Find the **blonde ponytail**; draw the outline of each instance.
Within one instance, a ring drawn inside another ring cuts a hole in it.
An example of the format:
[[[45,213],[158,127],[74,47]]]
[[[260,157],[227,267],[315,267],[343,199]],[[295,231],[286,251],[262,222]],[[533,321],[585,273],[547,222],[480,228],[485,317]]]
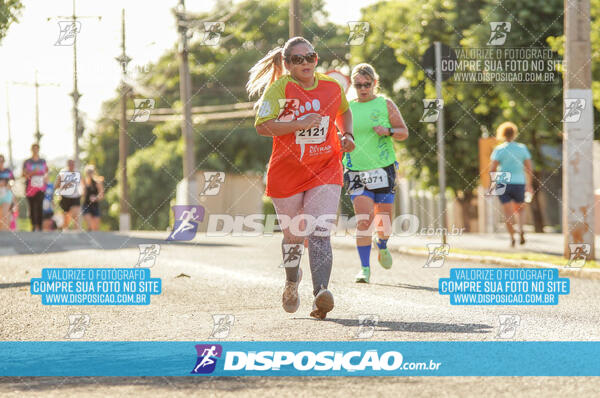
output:
[[[249,70],[250,75],[249,80],[245,86],[250,98],[256,95],[261,95],[265,89],[283,74],[283,47],[278,47],[272,50]]]

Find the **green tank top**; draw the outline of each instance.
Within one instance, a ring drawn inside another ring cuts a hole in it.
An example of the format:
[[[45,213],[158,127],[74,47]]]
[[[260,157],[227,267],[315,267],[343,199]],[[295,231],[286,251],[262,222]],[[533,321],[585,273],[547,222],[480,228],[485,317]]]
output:
[[[386,98],[381,95],[372,100],[367,102],[361,102],[354,100],[349,103],[353,118],[353,131],[356,148],[350,153],[345,153],[343,163],[346,168],[350,170],[357,171],[369,170],[388,166],[396,161],[392,136],[379,136],[373,129],[374,126],[380,125],[386,127],[391,127],[387,109]]]

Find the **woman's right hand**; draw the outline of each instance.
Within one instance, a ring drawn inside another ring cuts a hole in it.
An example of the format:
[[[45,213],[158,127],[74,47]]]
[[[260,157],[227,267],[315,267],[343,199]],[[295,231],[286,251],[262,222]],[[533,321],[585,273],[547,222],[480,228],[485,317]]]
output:
[[[380,136],[390,136],[389,129],[389,128],[378,125],[379,126],[374,126],[373,129],[377,135],[378,134]]]
[[[323,117],[319,114],[315,113],[311,113],[311,114],[304,115],[301,119],[298,119],[298,122],[300,122],[300,128],[305,129],[315,128],[319,126]]]

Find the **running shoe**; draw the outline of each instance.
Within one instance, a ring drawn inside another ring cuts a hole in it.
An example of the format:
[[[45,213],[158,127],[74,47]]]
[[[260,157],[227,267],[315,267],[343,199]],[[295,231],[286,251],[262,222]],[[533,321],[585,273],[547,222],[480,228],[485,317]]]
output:
[[[362,267],[361,265],[361,269],[357,275],[356,274],[355,281],[357,283],[369,283],[370,277],[370,267]]]
[[[375,248],[379,250],[378,256],[378,260],[380,265],[385,269],[390,269],[392,266],[393,262],[391,254],[387,248],[383,249],[379,249],[378,245],[377,244],[378,238],[374,236],[373,241]]]
[[[319,319],[324,319],[327,313],[331,311],[334,307],[334,299],[332,293],[327,289],[322,288],[315,297],[313,305],[313,310],[310,314],[310,316]]]
[[[293,313],[297,311],[300,304],[300,300],[298,292],[298,287],[300,282],[302,278],[302,272],[301,268],[298,268],[298,278],[297,282],[286,281],[282,297],[282,305],[284,310],[289,313]]]

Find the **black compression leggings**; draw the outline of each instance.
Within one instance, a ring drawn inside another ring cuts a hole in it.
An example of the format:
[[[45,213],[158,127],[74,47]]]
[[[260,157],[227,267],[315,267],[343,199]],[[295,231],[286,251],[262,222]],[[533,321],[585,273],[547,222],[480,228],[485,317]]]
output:
[[[43,206],[44,192],[40,191],[35,194],[35,195],[31,197],[27,197],[28,203],[29,203],[30,217],[32,226],[32,230],[42,229],[42,216]]]

